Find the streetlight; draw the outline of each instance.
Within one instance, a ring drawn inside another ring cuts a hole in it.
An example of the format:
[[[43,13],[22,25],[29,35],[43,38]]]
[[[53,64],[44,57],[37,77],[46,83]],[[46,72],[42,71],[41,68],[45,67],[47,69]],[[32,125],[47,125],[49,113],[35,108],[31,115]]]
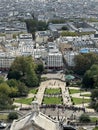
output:
[[[83,97],[83,101],[82,99],[83,107],[84,109],[84,95]]]
[[[59,107],[57,105],[57,118],[59,122]]]

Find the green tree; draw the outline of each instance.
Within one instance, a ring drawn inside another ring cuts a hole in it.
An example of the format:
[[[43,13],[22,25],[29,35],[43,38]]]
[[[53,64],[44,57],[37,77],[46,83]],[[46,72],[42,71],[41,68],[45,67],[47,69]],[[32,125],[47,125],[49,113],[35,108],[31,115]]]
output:
[[[37,19],[32,19],[34,20],[31,19],[29,19],[25,21],[26,23],[27,28],[28,32],[32,33],[33,37],[34,40],[35,38],[35,32],[38,31],[43,31],[48,29],[48,27],[47,23],[42,21],[38,21]]]
[[[10,67],[10,69],[7,76],[8,79],[13,79],[11,78],[18,80],[21,78],[21,75],[19,71],[17,70],[12,69],[14,68],[11,69]]]
[[[82,87],[87,88],[93,88],[94,86],[94,80],[92,75],[89,74],[91,73],[90,70],[89,70],[84,74],[82,82]]]
[[[74,72],[80,75],[84,75],[85,72],[90,69],[90,67],[94,64],[98,63],[98,55],[93,53],[88,53],[86,54],[82,54],[76,55],[74,59],[75,63]]]
[[[83,114],[79,117],[79,121],[83,123],[87,123],[91,122],[89,115],[85,114]]]
[[[91,96],[91,104],[90,104],[92,108],[94,108],[98,113],[98,89],[94,89],[93,91],[92,89]]]
[[[19,96],[19,91],[17,87],[12,87],[10,88],[11,92],[9,95],[11,99],[12,98]]]
[[[4,82],[4,77],[2,76],[0,76],[0,84]]]
[[[10,100],[9,96],[4,93],[0,91],[0,110],[9,109],[13,108],[12,107],[12,103],[13,103],[11,99]]]
[[[11,120],[18,119],[18,113],[16,112],[10,112],[8,116],[8,119]]]
[[[42,63],[39,63],[37,66],[37,70],[36,70],[38,74],[42,74],[44,70],[44,67]]]
[[[97,80],[98,76],[98,65],[92,65],[90,69],[87,71],[86,72],[83,77],[82,84],[83,87],[88,88],[98,88],[97,84],[98,86],[98,78]]]
[[[18,87],[17,85],[18,91],[18,96],[27,96],[28,92],[28,90],[27,86],[23,83],[19,81],[18,82]]]
[[[28,92],[28,89],[26,85],[22,82],[18,81],[14,79],[11,79],[7,81],[7,83],[10,87],[10,91],[11,91],[10,95],[11,99],[12,97],[23,96],[27,96]]]
[[[18,83],[16,79],[11,79],[6,81],[10,88],[11,87],[15,87],[19,84]]]
[[[13,63],[10,70],[8,74],[8,79],[12,79],[13,78],[17,80],[19,80],[25,83],[26,85],[27,86],[32,87],[30,86],[35,86],[39,84],[39,80],[37,75],[36,72],[37,65],[34,63],[34,61],[31,56],[26,57],[22,56],[21,57],[17,57]],[[18,72],[19,77],[16,76],[16,74],[15,76],[16,72]],[[15,72],[15,74],[13,73]]]
[[[92,90],[91,96],[94,101],[94,99],[98,100],[98,89],[93,89],[95,90]]]
[[[68,27],[67,26],[63,26],[62,29],[63,30],[68,30]]]
[[[27,86],[34,87],[39,85],[39,82],[38,77],[34,70],[32,70],[28,71],[28,72],[25,82],[27,85]]]
[[[11,90],[9,86],[5,83],[1,83],[0,86],[0,93],[4,93],[5,95],[9,95],[11,92]]]

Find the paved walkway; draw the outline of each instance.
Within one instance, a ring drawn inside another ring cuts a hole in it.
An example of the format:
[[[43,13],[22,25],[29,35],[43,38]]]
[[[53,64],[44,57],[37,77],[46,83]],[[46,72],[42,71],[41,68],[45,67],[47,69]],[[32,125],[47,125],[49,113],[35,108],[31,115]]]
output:
[[[77,97],[78,98],[90,99],[90,97],[85,96],[85,94],[92,94],[89,92],[74,93],[74,94],[70,94],[72,97]],[[83,96],[84,95],[84,96]]]
[[[71,94],[72,97],[79,98],[80,98],[84,99],[82,98],[86,99],[90,99],[90,97],[86,97],[85,94],[91,94],[91,92],[82,92],[80,93],[81,92],[77,93]],[[89,103],[86,103],[82,104],[78,104],[73,106],[80,107],[85,107],[85,111],[88,112],[95,112],[95,110],[93,109],[87,108],[89,105]],[[79,90],[81,88],[73,87],[69,87],[69,89],[74,89]],[[84,95],[84,96],[83,97],[83,95]]]
[[[47,77],[49,79],[58,79],[64,81],[65,81],[65,75],[63,73],[57,72],[59,73],[52,73],[44,74],[40,77]]]
[[[43,82],[42,82],[40,86],[36,95],[36,98],[39,104],[40,105],[41,105],[44,93],[45,89],[47,84]]]
[[[63,103],[69,105],[73,104],[71,102],[71,101],[69,93],[68,88],[65,89],[66,83],[63,82],[59,80],[47,80],[49,81],[42,82],[39,88],[38,92],[36,96],[38,103],[41,104],[42,102],[43,97],[45,89],[48,88],[61,88],[62,92]]]
[[[45,89],[48,88],[61,88],[62,92],[63,104],[71,106],[69,105],[73,105],[72,104],[70,97],[69,92],[67,87],[65,87],[66,85],[66,83],[59,80],[48,80],[43,82],[42,82],[39,87],[37,94],[36,93],[36,98],[39,104],[41,105],[43,98]],[[81,92],[81,95],[80,94],[80,93],[71,94],[72,98],[73,97],[79,98],[90,99],[90,97],[81,96],[83,94],[90,94],[90,92]],[[19,103],[15,103],[13,104],[19,107],[21,107],[22,104],[22,107],[29,107],[30,105],[23,104]],[[90,104],[87,103],[82,104],[75,105],[73,106],[80,107],[86,107]],[[91,109],[86,108],[86,111],[89,112],[95,112],[93,111],[95,110]],[[31,97],[33,98],[35,95],[34,94],[30,94],[29,93],[28,98],[32,98]],[[68,87],[71,89],[78,89],[80,88],[74,87]]]

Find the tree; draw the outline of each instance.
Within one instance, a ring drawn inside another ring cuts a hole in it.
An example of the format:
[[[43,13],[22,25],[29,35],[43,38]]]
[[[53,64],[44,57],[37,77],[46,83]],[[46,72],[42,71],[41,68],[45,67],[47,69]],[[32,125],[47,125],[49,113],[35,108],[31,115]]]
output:
[[[8,79],[12,79],[13,78],[17,80],[21,80],[20,81],[25,83],[27,87],[28,86],[30,87],[33,86],[37,86],[39,84],[39,80],[37,74],[36,75],[36,70],[37,66],[31,56],[26,57],[22,56],[21,57],[17,57],[11,66],[10,70],[8,74]],[[16,76],[16,72],[18,72],[18,77]]]
[[[82,87],[85,88],[93,88],[94,86],[94,80],[92,75],[90,75],[90,70],[89,70],[84,74],[82,82]]]
[[[27,96],[28,92],[28,89],[25,84],[19,81],[18,82],[18,86],[17,84],[18,92],[18,96]]]
[[[37,19],[32,19],[34,20],[31,19],[29,19],[25,21],[26,23],[27,29],[29,33],[32,33],[34,40],[35,38],[35,32],[38,31],[43,31],[48,29],[48,24],[47,23],[42,21],[38,21]]]
[[[9,95],[11,99],[12,98],[19,96],[19,91],[17,87],[12,87],[10,88],[11,92]]]
[[[9,86],[5,83],[1,83],[0,86],[0,93],[4,93],[5,95],[9,96],[9,95],[11,92],[11,90]]]
[[[97,84],[98,86],[98,65],[94,65],[96,64],[92,65],[90,69],[87,71],[86,72],[83,77],[82,83],[82,87],[89,88],[98,88]]]
[[[25,82],[27,85],[27,86],[34,87],[39,85],[39,81],[37,75],[34,70],[32,70],[28,71],[28,72]]]
[[[98,89],[93,89],[95,90],[92,90],[91,96],[94,101],[95,99],[98,100]]]
[[[13,103],[11,99],[10,100],[9,96],[4,93],[3,94],[0,90],[0,110],[9,109],[13,108],[12,103]]]
[[[91,121],[89,115],[85,114],[83,114],[79,117],[79,121],[83,123],[89,123]]]
[[[91,96],[91,102],[90,106],[96,110],[98,113],[98,89],[94,89],[93,91],[92,89]]]
[[[4,82],[4,77],[2,76],[0,76],[0,84]]]
[[[39,63],[37,66],[37,70],[36,70],[38,74],[42,74],[43,70],[44,72],[44,67],[42,63]]]
[[[11,79],[6,81],[10,88],[11,87],[15,87],[19,84],[18,83],[16,79]]]
[[[23,82],[15,80],[16,79],[11,79],[7,81],[7,83],[10,87],[10,91],[11,91],[9,96],[12,98],[12,97],[23,96],[27,96],[28,92],[28,88],[27,87]]]
[[[74,72],[80,75],[84,75],[85,72],[90,69],[90,68],[93,64],[97,64],[98,62],[98,55],[93,53],[89,53],[85,54],[82,54],[76,55],[74,59],[75,63]]]
[[[11,78],[18,80],[19,80],[21,76],[20,72],[10,68],[10,69],[7,76],[8,79],[13,79]]]
[[[63,26],[62,29],[63,30],[68,30],[68,27],[67,26]]]
[[[18,115],[17,112],[10,112],[8,116],[8,119],[11,120],[18,119]]]

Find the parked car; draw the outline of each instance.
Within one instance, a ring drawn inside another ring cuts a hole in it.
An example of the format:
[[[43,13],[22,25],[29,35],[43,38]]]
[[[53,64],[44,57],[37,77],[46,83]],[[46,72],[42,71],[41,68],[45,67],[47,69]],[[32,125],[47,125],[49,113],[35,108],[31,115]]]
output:
[[[6,128],[7,124],[1,121],[0,122],[0,129]]]

